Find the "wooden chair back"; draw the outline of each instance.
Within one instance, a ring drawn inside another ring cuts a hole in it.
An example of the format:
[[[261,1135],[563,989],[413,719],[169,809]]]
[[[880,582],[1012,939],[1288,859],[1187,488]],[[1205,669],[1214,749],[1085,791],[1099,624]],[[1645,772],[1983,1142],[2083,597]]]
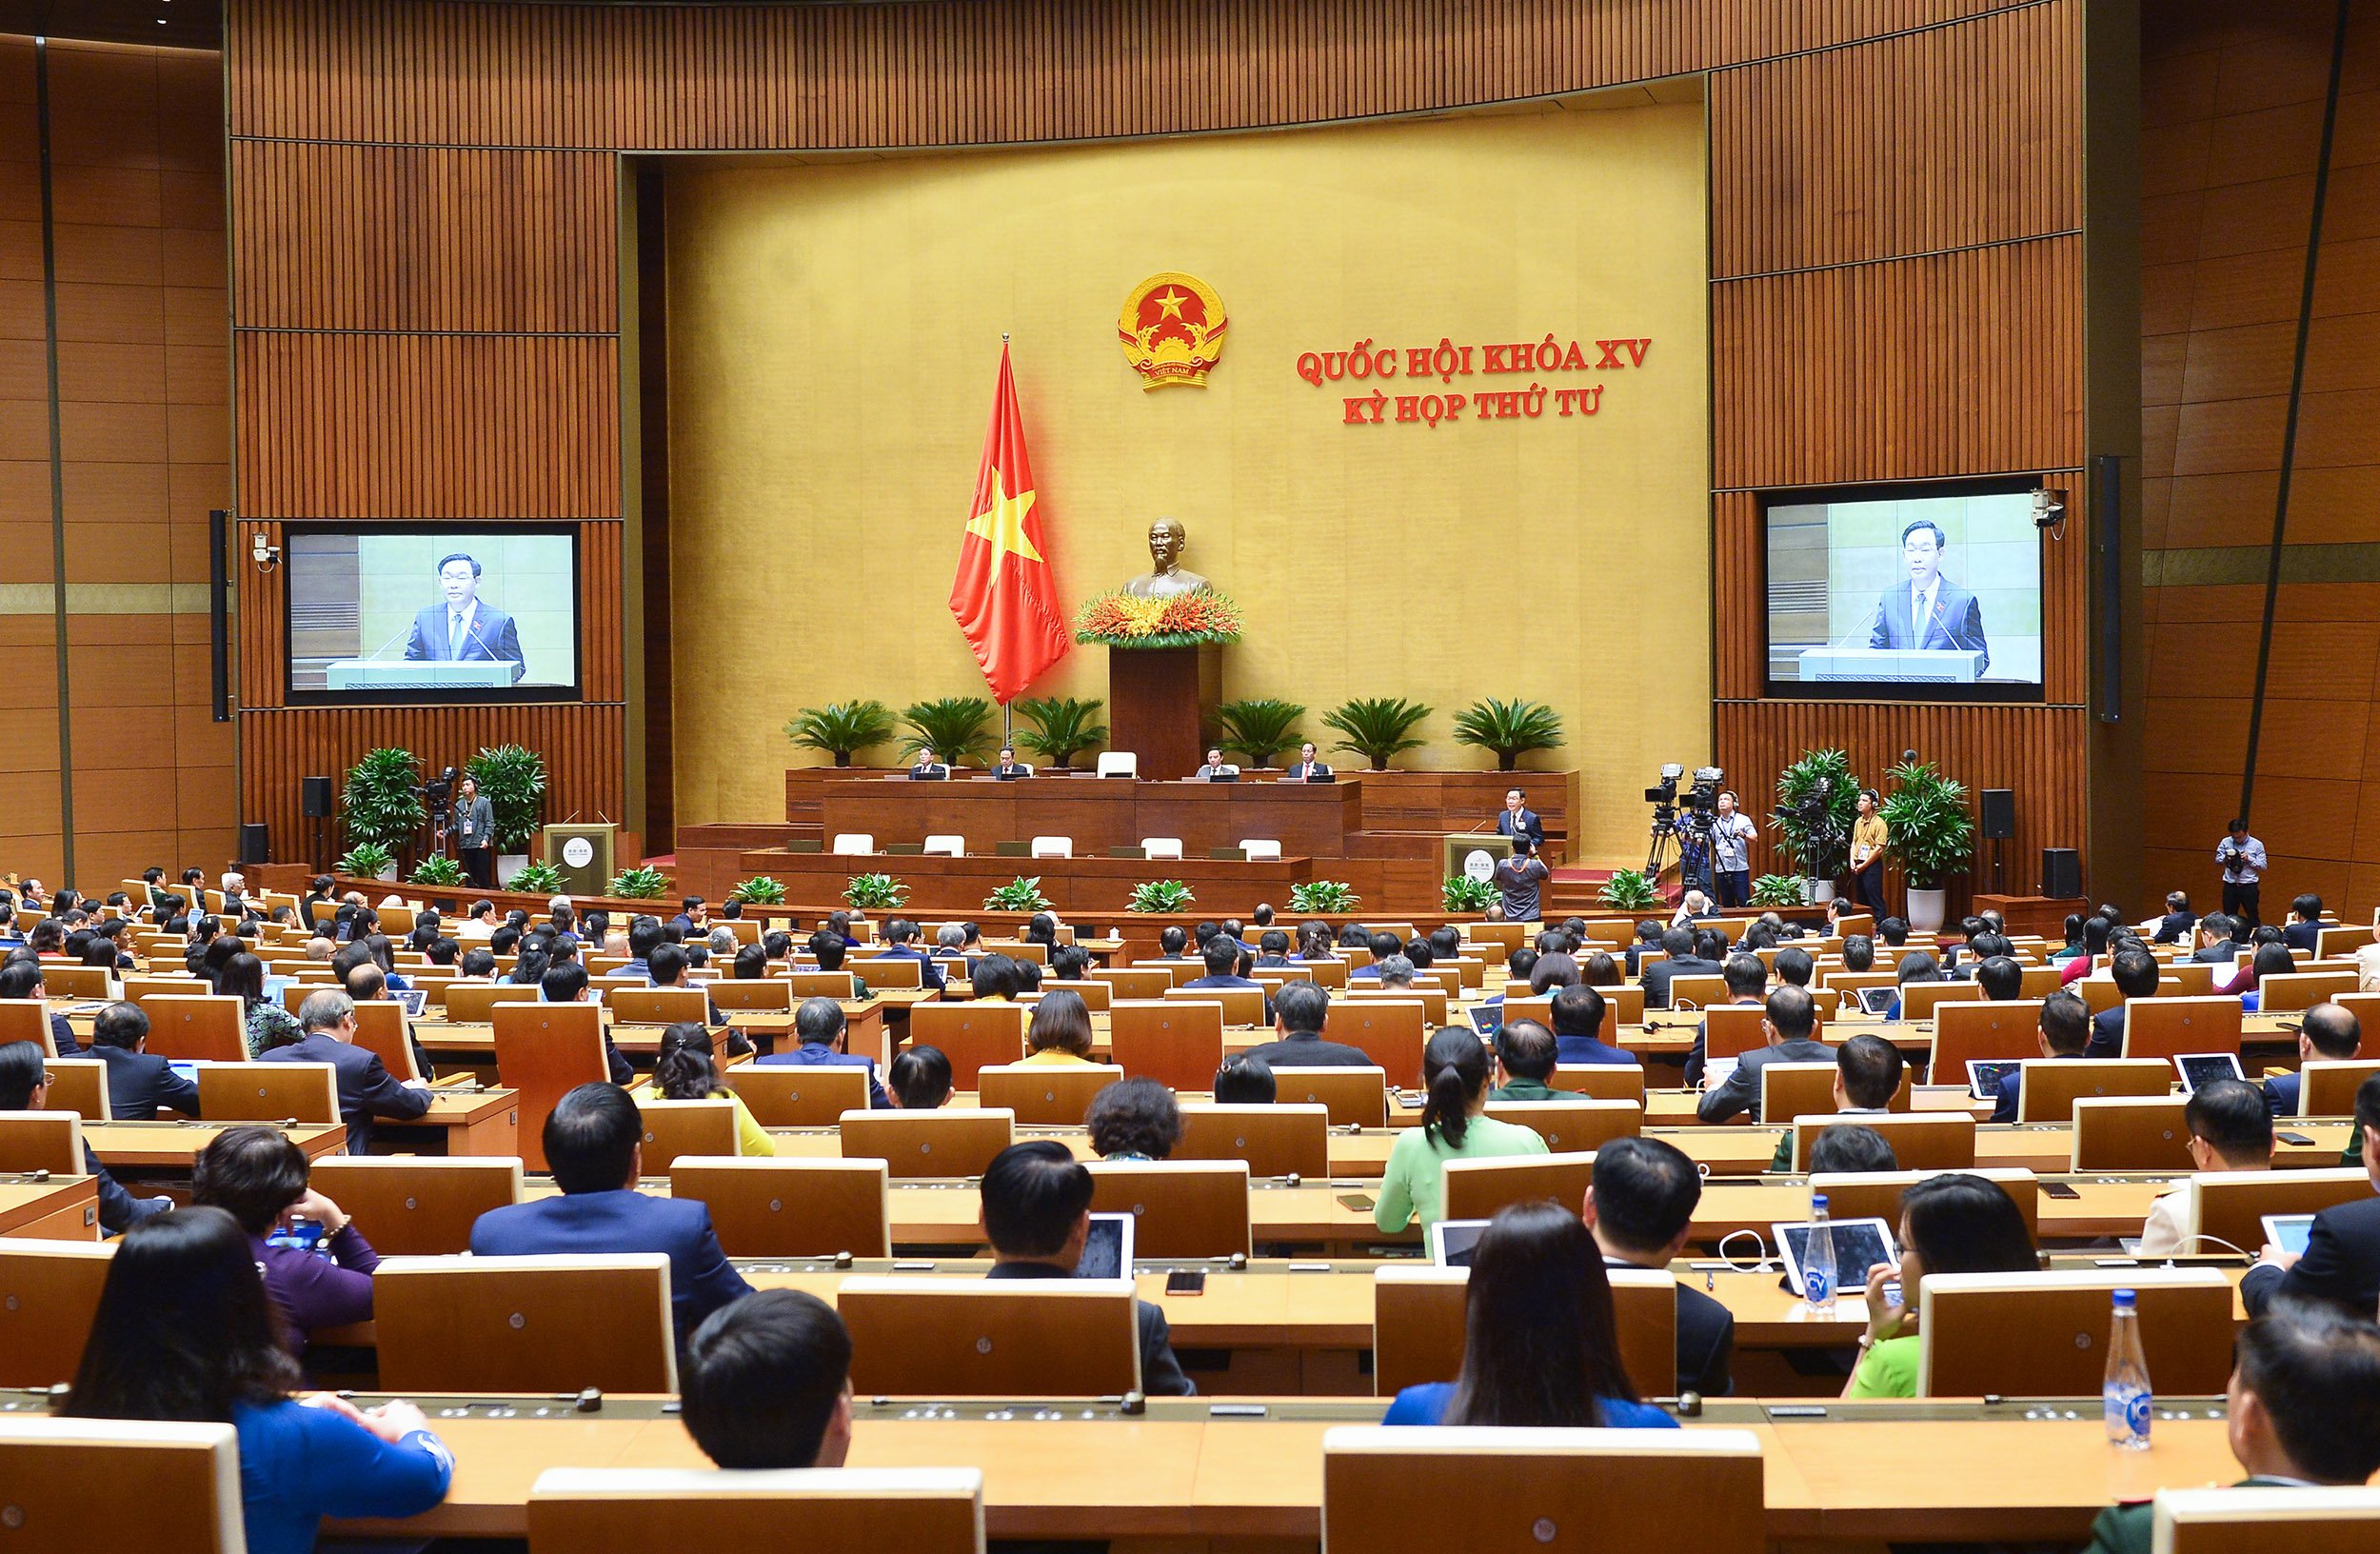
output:
[[[1294,1175],[1321,1182],[1329,1177],[1329,1112],[1323,1105],[1246,1105],[1185,1103],[1180,1107],[1182,1133],[1171,1155],[1174,1160],[1237,1160],[1244,1163],[1251,1177],[1277,1178]]]
[[[2231,1374],[2233,1288],[2221,1270],[2204,1266],[2166,1269],[2144,1267],[2000,1274],[1929,1274],[1920,1285],[1918,1397],[2077,1397],[2103,1384],[2114,1289],[2134,1289],[2147,1365],[2158,1387],[2174,1396],[2222,1392]]]
[[[716,1471],[616,1467],[600,1469],[547,1468],[537,1480],[526,1505],[529,1554],[638,1554],[692,1541],[715,1548],[900,1549],[904,1554],[981,1554],[985,1549],[981,1472],[971,1468],[908,1468]]]
[[[104,966],[64,965],[45,966],[43,982],[49,997],[87,1000],[105,1000],[114,996],[111,972]]]
[[[1903,1114],[1794,1114],[1794,1169],[1807,1171],[1812,1143],[1827,1126],[1847,1124],[1872,1127],[1891,1143],[1898,1167],[1913,1170],[1966,1170],[1975,1164],[1975,1120],[1970,1113],[1943,1111],[1912,1112]]]
[[[1198,1001],[1214,1003],[1221,1008],[1223,1025],[1228,1027],[1244,1028],[1261,1027],[1264,1024],[1264,1008],[1267,995],[1262,988],[1205,988],[1175,987],[1166,989],[1160,998],[1170,1001]]]
[[[1174,985],[1172,976],[1165,966],[1094,967],[1089,977],[1109,986],[1112,999],[1152,1000],[1161,998]]]
[[[88,1175],[79,1115],[69,1111],[47,1109],[36,1111],[0,1111],[0,1172],[20,1173],[46,1171],[57,1178]]]
[[[1418,1086],[1426,1036],[1425,1008],[1420,1000],[1364,999],[1334,999],[1325,1013],[1322,1039],[1359,1048],[1384,1072],[1390,1084],[1401,1087]]]
[[[2040,1053],[2039,1024],[2044,1001],[2028,999],[2013,1001],[1955,1002],[1943,1005],[1936,1010],[1930,1074],[1935,1084],[1963,1083],[1969,1060],[2022,1060]]]
[[[2254,1257],[2266,1241],[2261,1221],[2266,1215],[2309,1214],[2372,1195],[2370,1178],[2360,1166],[2195,1173],[2185,1235],[2213,1237]],[[2219,1245],[2185,1245],[2184,1252],[2215,1253],[2225,1249]]]
[[[356,1005],[357,1029],[353,1044],[377,1055],[388,1072],[401,1081],[426,1078],[416,1063],[403,1007],[393,1001],[374,1000]]]
[[[491,1022],[494,1008],[505,1005],[538,1004],[541,990],[536,986],[489,984],[453,985],[446,989],[445,1007],[447,1021],[457,1024],[486,1024]]]
[[[2194,1166],[2187,1149],[2190,1135],[2183,1116],[2187,1099],[2177,1094],[2157,1096],[2116,1096],[2078,1098],[2073,1105],[2072,1168],[2076,1171],[2191,1171]]]
[[[2239,998],[2223,994],[2209,996],[2182,996],[2129,1001],[2125,1006],[2123,1057],[2166,1059],[2186,1054],[2236,1053],[2240,1052],[2244,1012]]]
[[[860,1275],[843,1281],[836,1303],[853,1343],[852,1385],[860,1394],[1028,1397],[1114,1397],[1140,1387],[1139,1324],[1131,1279],[968,1280]]]
[[[1530,1128],[1545,1140],[1548,1149],[1557,1153],[1592,1153],[1611,1139],[1638,1136],[1642,1129],[1644,1107],[1638,1102],[1592,1099],[1534,1102],[1489,1102],[1485,1115]]]
[[[737,1064],[722,1071],[722,1079],[742,1100],[763,1128],[837,1126],[843,1112],[868,1109],[867,1068],[858,1065],[746,1064]]]
[[[592,1386],[608,1393],[668,1393],[678,1390],[668,1257],[660,1253],[507,1257],[401,1257],[383,1259],[372,1278],[380,1381],[389,1390],[409,1393],[575,1393]]]
[[[354,1219],[376,1251],[385,1256],[432,1256],[467,1252],[471,1228],[481,1214],[522,1201],[525,1166],[518,1156],[364,1156],[333,1154],[310,1163],[309,1183]]]
[[[1630,1101],[1641,1106],[1644,1102],[1646,1086],[1645,1070],[1640,1065],[1592,1064],[1557,1066],[1548,1084],[1554,1089],[1599,1100]]]
[[[1809,1192],[1828,1196],[1830,1218],[1838,1221],[1872,1217],[1883,1219],[1897,1238],[1901,1197],[1914,1184],[1940,1171],[1913,1169],[1885,1172],[1843,1172],[1813,1173],[1808,1180]],[[1971,1167],[1961,1174],[1978,1176],[2000,1185],[2022,1213],[2029,1231],[2038,1241],[2039,1196],[2037,1176],[2029,1169],[2007,1167]],[[1844,1286],[1851,1287],[1866,1274],[1843,1270]]]
[[[734,1100],[723,1098],[693,1100],[658,1100],[639,1096],[636,1102],[643,1126],[641,1172],[654,1176],[664,1174],[677,1157],[736,1155],[738,1132]]]
[[[827,997],[841,1002],[856,998],[854,972],[847,970],[826,971],[814,969],[792,970],[786,977],[767,979],[784,986],[790,1006],[812,997]],[[910,961],[891,961],[880,963],[868,963],[871,990],[881,986],[899,986],[899,982],[886,983],[876,981],[875,966],[883,966],[897,979],[901,967],[905,966],[914,972],[922,963]],[[722,1004],[723,1013],[728,1007]]]
[[[2170,1093],[2176,1074],[2171,1063],[2153,1059],[2036,1059],[2023,1064],[2018,1084],[2017,1121],[2024,1123],[2072,1123],[2077,1100],[2111,1096],[2161,1097]]]
[[[686,1021],[708,1025],[707,994],[701,987],[645,987],[616,990],[606,999],[616,1023],[623,1025],[662,1026]]]
[[[1152,1078],[1179,1091],[1209,1091],[1223,1060],[1223,1008],[1220,1004],[1203,1001],[1118,998],[1110,1005],[1109,1026],[1110,1060],[1131,1076]]]
[[[578,1085],[608,1081],[609,1069],[605,1054],[601,1006],[589,1003],[555,1004],[505,1002],[491,1006],[494,1055],[501,1084],[517,1091],[517,1141],[529,1169],[542,1172],[547,1168],[542,1136],[544,1123],[561,1098]]]
[[[1723,975],[1718,973],[1695,973],[1672,977],[1670,984],[1670,1006],[1673,1010],[1708,1009],[1723,1005],[1728,997]]]
[[[843,974],[856,974],[869,983],[871,988],[922,988],[924,985],[922,975],[924,962],[907,956],[867,956],[846,958]],[[831,976],[837,974],[812,970],[795,972],[794,976]],[[823,996],[851,997],[851,992],[828,993]],[[805,991],[797,996],[822,996]]]
[[[1339,1425],[1323,1433],[1322,1547],[1332,1550],[1365,1550],[1369,1554],[1428,1554],[1454,1547],[1471,1554],[1532,1554],[1548,1546],[1694,1549],[1699,1554],[1762,1554],[1767,1538],[1761,1447],[1751,1431],[1710,1429],[1399,1428]],[[1483,1526],[1482,1507],[1495,1508]]]
[[[196,1066],[199,1113],[209,1122],[234,1122],[335,1124],[341,1120],[338,1102],[336,1069],[327,1063],[205,1063]]]
[[[1082,1124],[1093,1095],[1126,1076],[1123,1067],[1114,1065],[1043,1065],[1021,1064],[982,1067],[977,1078],[979,1106],[1011,1110],[1021,1125],[1028,1126],[1075,1126]]]
[[[1383,988],[1370,982],[1354,985],[1343,995],[1346,999],[1360,1002],[1404,1000],[1420,1002],[1424,1027],[1435,1028],[1448,1022],[1449,994],[1440,987],[1418,980],[1412,986]]]
[[[1803,1063],[1773,1062],[1760,1066],[1760,1117],[1774,1120],[1830,1111],[1835,1107],[1833,1089],[1838,1066],[1833,1063]]]
[[[797,994],[791,978],[764,977],[749,979],[721,978],[705,984],[709,998],[724,1016],[741,1012],[791,1013]],[[843,977],[845,991],[823,995],[848,999],[848,973],[801,973],[812,977]]]
[[[1706,1061],[1739,1058],[1742,1054],[1767,1045],[1764,1025],[1765,1009],[1761,1005],[1719,1005],[1710,1006],[1704,1012],[1705,1048]]]
[[[140,1006],[152,1023],[146,1050],[171,1059],[235,1063],[247,1061],[244,1003],[238,996],[176,995],[149,997]]]
[[[1014,1141],[1014,1114],[1003,1109],[945,1107],[935,1111],[857,1110],[844,1113],[838,1124],[843,1159],[883,1159],[893,1178],[956,1178],[980,1176],[993,1158]]]
[[[2213,963],[2203,963],[2182,960],[2164,965],[2160,968],[2160,994],[2165,993],[2164,983],[2172,982],[2176,995],[2191,997],[2211,996],[2214,993],[2213,977],[2216,967]],[[2224,968],[2228,982],[2232,972],[2232,966],[2227,965]]]
[[[1252,1252],[1248,1187],[1250,1171],[1244,1159],[1169,1160],[1163,1161],[1095,1161],[1087,1164],[1094,1181],[1093,1213],[1128,1213],[1135,1218],[1135,1255],[1151,1257],[1220,1258]]]
[[[2168,1489],[2157,1492],[2152,1503],[2152,1545],[2160,1554],[2364,1554],[2380,1543],[2380,1490],[2370,1487],[2291,1487]]]
[[[1374,1346],[1375,1395],[1392,1397],[1405,1386],[1458,1379],[1466,1345],[1466,1296],[1470,1268],[1393,1262],[1374,1272]],[[1623,1368],[1641,1398],[1672,1397],[1676,1393],[1676,1280],[1667,1270],[1608,1269]]]
[[[123,977],[122,995],[124,999],[136,1003],[145,997],[199,994],[208,991],[208,986],[192,976],[182,974],[139,974],[128,973]],[[323,966],[322,973],[327,986],[327,966]]]
[[[96,1059],[66,1059],[50,1057],[43,1065],[50,1082],[46,1103],[50,1108],[73,1112],[91,1122],[107,1122],[112,1118],[106,1063]]]
[[[2026,1000],[2043,1000],[2063,986],[2064,966],[2035,964],[2023,966],[2020,997]]]
[[[37,999],[0,999],[0,1045],[23,1041],[32,1042],[39,1046],[46,1056],[54,1057],[58,1054],[46,1003]]]
[[[2365,1080],[2380,1070],[2380,1060],[2354,1059],[2350,1060],[2309,1060],[2301,1066],[2298,1114],[2304,1117],[2352,1116],[2355,1093]]]
[[[705,1203],[724,1250],[735,1257],[813,1257],[847,1252],[862,1258],[890,1257],[888,1166],[883,1160],[680,1155],[670,1166],[671,1195]]]
[[[1582,1209],[1587,1188],[1591,1185],[1595,1156],[1590,1152],[1484,1158],[1476,1160],[1450,1159],[1445,1163],[1443,1189],[1444,1217],[1450,1219],[1488,1219],[1509,1205],[1549,1198],[1568,1209]]]
[[[47,1417],[31,1414],[0,1416],[0,1484],[7,1484],[4,1535],[10,1546],[26,1550],[169,1549],[178,1554],[245,1554],[247,1543],[237,1433],[229,1424],[193,1424]]]
[[[986,1066],[1016,1064],[1024,1056],[1024,1034],[1028,1011],[1021,1006],[1005,1002],[922,1003],[909,1011],[908,1045],[930,1046],[942,1051],[950,1060],[954,1089],[975,1090],[979,1069]]]
[[[0,1387],[39,1388],[70,1384],[86,1345],[116,1243],[112,1242],[0,1237]]]
[[[1380,1068],[1356,1066],[1329,1066],[1306,1067],[1284,1066],[1274,1068],[1278,1105],[1319,1104],[1326,1107],[1332,1126],[1385,1127],[1387,1090],[1385,1074]]]
[[[2259,979],[2259,1011],[2269,1013],[2301,1010],[2358,990],[2358,976],[2353,969],[2297,972],[2269,976]]]
[[[1112,986],[1105,981],[1083,979],[1063,981],[1052,979],[1044,982],[1041,993],[1061,990],[1072,992],[1082,998],[1088,1010],[1093,1013],[1106,1012],[1111,1008],[1116,993]]]
[[[1910,984],[1902,988],[1902,1020],[1922,1021],[1936,1019],[1936,1011],[1942,1005],[1984,1001],[1983,991],[1972,981],[1939,983],[1930,982]]]

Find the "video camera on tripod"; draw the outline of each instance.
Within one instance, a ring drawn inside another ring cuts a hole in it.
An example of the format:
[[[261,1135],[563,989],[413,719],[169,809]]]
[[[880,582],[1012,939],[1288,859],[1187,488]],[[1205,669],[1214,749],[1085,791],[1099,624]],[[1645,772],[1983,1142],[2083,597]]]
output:
[[[1778,805],[1772,816],[1781,826],[1808,838],[1814,859],[1838,858],[1846,853],[1850,836],[1836,821],[1831,803],[1832,779],[1821,775],[1798,799]]]
[[[1723,767],[1696,767],[1688,777],[1687,767],[1676,763],[1662,765],[1659,783],[1644,791],[1646,802],[1655,806],[1646,872],[1656,879],[1676,849],[1682,873],[1691,882],[1700,882],[1707,861],[1717,796],[1724,779]],[[1681,792],[1681,780],[1688,784]]]
[[[449,825],[453,790],[462,774],[457,767],[446,766],[434,778],[416,786],[414,792],[424,801],[429,811],[434,846],[437,851],[444,852],[444,840]]]

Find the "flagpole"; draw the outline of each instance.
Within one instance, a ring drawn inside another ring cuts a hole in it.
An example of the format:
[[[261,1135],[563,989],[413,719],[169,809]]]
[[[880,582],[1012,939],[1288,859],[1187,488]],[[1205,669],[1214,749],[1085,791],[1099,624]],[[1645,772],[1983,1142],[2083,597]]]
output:
[[[1009,702],[1003,701],[1000,704],[1002,720],[1002,747],[1011,747],[1013,743],[1012,734],[1012,713]],[[1010,332],[1003,330],[1002,335],[1004,356],[1010,342]]]

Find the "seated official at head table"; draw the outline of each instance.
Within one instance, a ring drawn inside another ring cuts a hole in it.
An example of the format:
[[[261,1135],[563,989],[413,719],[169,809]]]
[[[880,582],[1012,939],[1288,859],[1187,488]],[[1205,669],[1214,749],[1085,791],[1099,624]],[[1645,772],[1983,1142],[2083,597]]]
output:
[[[543,1126],[543,1144],[560,1196],[502,1206],[481,1214],[470,1231],[470,1251],[481,1256],[664,1252],[669,1259],[673,1319],[681,1340],[716,1308],[750,1293],[750,1287],[727,1261],[715,1234],[707,1206],[698,1200],[654,1197],[635,1190],[641,1172],[642,1124],[635,1104],[620,1086],[600,1083],[578,1086],[558,1102]]]
[[[1657,1406],[1642,1404],[1621,1363],[1613,1296],[1603,1256],[1577,1214],[1549,1201],[1506,1206],[1494,1217],[1474,1249],[1465,1305],[1465,1346],[1460,1375],[1453,1382],[1424,1384],[1401,1389],[1381,1422],[1388,1425],[1468,1425],[1519,1427],[1676,1427],[1676,1421]]]
[[[991,1160],[980,1184],[980,1222],[995,1260],[986,1277],[997,1279],[1062,1279],[1075,1277],[1087,1240],[1094,1185],[1090,1173],[1059,1140],[1041,1139],[1010,1146]],[[1160,1309],[1145,1300],[1135,1300],[1140,1345],[1141,1391],[1147,1396],[1187,1396],[1197,1390],[1181,1371],[1170,1344],[1168,1325]]]

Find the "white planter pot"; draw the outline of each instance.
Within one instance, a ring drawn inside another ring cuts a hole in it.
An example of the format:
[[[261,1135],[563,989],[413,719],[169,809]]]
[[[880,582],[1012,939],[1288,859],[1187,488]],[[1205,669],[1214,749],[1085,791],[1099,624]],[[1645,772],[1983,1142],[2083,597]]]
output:
[[[1827,905],[1835,899],[1835,888],[1833,880],[1812,877],[1804,880],[1805,900],[1812,905]]]
[[[500,887],[508,883],[513,876],[528,866],[530,860],[528,854],[501,854],[497,857],[495,878]]]
[[[1920,889],[1912,887],[1908,892],[1907,920],[1912,930],[1923,932],[1938,929],[1946,920],[1947,891],[1943,889]]]
[[[393,864],[376,873],[376,878],[385,881],[395,881],[398,877],[398,867]]]

